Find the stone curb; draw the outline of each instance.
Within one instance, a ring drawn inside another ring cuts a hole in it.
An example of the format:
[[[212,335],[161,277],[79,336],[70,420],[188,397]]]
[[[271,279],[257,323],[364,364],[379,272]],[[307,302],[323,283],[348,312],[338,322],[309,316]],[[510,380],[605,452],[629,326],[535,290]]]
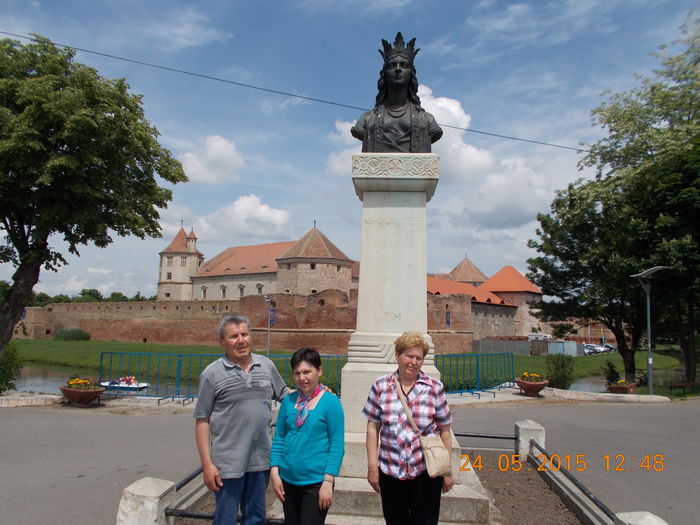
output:
[[[660,403],[671,402],[670,398],[664,396],[652,395],[626,394],[600,393],[580,392],[546,387],[543,391],[545,397],[549,397],[569,400],[580,401],[612,402],[623,403]]]
[[[30,407],[43,406],[48,406],[60,403],[62,396],[54,395],[35,395],[33,396],[0,396],[0,408]]]

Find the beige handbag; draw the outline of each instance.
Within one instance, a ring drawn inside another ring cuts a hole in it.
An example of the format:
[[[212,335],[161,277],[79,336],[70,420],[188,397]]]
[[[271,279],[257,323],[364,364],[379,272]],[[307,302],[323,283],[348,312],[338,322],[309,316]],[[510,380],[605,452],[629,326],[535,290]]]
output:
[[[451,475],[451,464],[450,455],[443,442],[439,436],[430,437],[421,435],[421,433],[414,422],[403,391],[397,377],[394,377],[399,397],[410,424],[419,437],[429,477],[433,478],[441,476],[446,476]]]

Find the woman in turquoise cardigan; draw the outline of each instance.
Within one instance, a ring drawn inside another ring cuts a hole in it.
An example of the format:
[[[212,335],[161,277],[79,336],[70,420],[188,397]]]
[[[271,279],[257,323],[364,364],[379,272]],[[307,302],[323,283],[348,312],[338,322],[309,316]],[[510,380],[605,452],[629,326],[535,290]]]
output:
[[[344,454],[344,414],[339,399],[320,385],[320,378],[322,374],[321,358],[315,349],[303,348],[294,353],[291,359],[293,375],[298,391],[286,396],[281,403],[271,450],[271,467],[270,476],[274,492],[283,505],[286,525],[322,525],[332,502],[335,479],[339,472]]]

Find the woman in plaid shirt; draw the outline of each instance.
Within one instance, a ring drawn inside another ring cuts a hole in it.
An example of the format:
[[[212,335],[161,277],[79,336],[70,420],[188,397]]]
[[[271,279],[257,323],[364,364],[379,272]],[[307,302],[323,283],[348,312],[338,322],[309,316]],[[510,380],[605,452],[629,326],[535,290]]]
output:
[[[454,484],[452,476],[430,478],[427,473],[419,438],[408,421],[399,397],[394,377],[398,377],[400,386],[405,394],[414,422],[424,436],[440,436],[447,449],[451,452],[451,438],[450,425],[452,420],[442,384],[420,371],[429,348],[422,335],[416,332],[406,332],[394,342],[398,371],[375,379],[362,413],[368,418],[366,441],[368,462],[368,480],[373,489],[381,494],[384,518],[388,525],[434,525],[438,523],[441,493],[450,491]]]

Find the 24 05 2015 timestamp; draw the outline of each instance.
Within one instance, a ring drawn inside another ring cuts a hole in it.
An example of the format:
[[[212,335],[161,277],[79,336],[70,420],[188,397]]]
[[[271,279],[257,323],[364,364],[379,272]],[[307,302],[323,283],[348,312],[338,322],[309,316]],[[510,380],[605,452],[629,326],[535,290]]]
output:
[[[537,465],[531,465],[521,459],[520,454],[499,454],[495,465],[485,465],[481,454],[471,455],[461,454],[462,465],[459,470],[466,471],[470,470],[479,471],[486,470],[491,472],[498,471],[502,472],[511,471],[517,472],[521,470],[532,471],[551,471],[556,472],[562,470],[583,472],[587,470],[592,459],[584,454],[568,454],[564,455],[554,454],[548,457],[544,454],[537,454],[536,459]],[[635,456],[620,454],[607,454],[600,456],[600,461],[595,461],[596,465],[601,463],[604,472],[632,472],[636,471],[659,472],[665,470],[665,458],[663,454],[644,454],[640,456]]]

